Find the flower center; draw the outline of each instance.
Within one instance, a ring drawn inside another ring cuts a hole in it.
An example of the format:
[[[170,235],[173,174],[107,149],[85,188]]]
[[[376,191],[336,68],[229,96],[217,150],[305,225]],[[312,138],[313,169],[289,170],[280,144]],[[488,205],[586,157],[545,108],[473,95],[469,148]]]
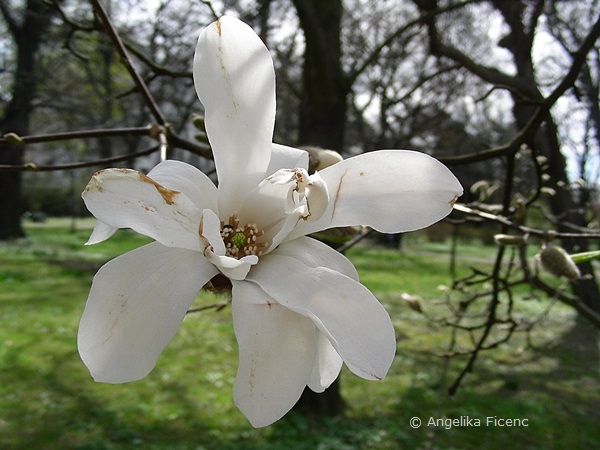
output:
[[[260,256],[264,252],[267,247],[267,243],[260,241],[260,237],[264,235],[264,231],[259,229],[256,224],[251,223],[241,226],[236,213],[229,217],[228,224],[221,220],[221,236],[226,248],[226,255],[232,257],[239,258],[250,255]]]

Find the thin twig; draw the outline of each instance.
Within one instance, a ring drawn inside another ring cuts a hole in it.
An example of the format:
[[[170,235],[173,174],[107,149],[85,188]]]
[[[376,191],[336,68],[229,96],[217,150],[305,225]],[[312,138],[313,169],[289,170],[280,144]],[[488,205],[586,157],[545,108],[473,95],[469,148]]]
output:
[[[362,231],[354,236],[354,237],[337,248],[336,247],[336,252],[343,253],[350,248],[368,236],[373,230],[373,229],[366,227]]]
[[[47,142],[72,140],[76,139],[97,138],[115,136],[132,136],[149,135],[151,130],[151,125],[144,127],[132,127],[120,128],[104,129],[82,130],[67,132],[52,133],[39,135],[25,136],[18,136],[22,144],[31,144]],[[0,147],[11,147],[16,145],[10,142],[5,138],[0,138]]]
[[[588,231],[584,231],[577,233],[571,233],[559,232],[537,229],[521,225],[518,224],[505,217],[474,209],[462,204],[455,204],[453,209],[465,214],[501,224],[509,228],[520,231],[524,234],[534,235],[542,238],[546,238],[551,234],[553,238],[572,239],[600,239],[600,233]]]
[[[472,369],[479,353],[484,347],[484,345],[492,329],[496,324],[496,309],[500,302],[499,297],[500,288],[499,283],[500,272],[504,253],[504,247],[499,247],[493,270],[493,288],[492,299],[488,307],[488,319],[482,334],[478,340],[477,343],[471,353],[467,362],[448,390],[449,395],[454,395],[459,387],[463,379]]]
[[[114,163],[149,155],[159,150],[159,146],[155,146],[148,149],[141,151],[113,157],[101,159],[96,159],[92,161],[71,163],[56,165],[37,165],[34,163],[29,162],[22,165],[0,165],[0,172],[5,172],[14,171],[18,172],[31,171],[39,172],[46,171],[71,170],[96,166],[105,166]]]
[[[18,148],[22,145],[58,141],[116,136],[148,135],[158,140],[161,135],[166,137],[168,146],[185,150],[207,159],[212,159],[212,151],[207,138],[205,142],[188,140],[174,133],[170,127],[165,129],[156,125],[151,125],[144,127],[102,129],[55,133],[40,135],[17,137],[20,143],[16,144],[5,138],[0,138],[0,148],[4,147],[5,149]],[[121,161],[146,155],[152,150],[144,150],[139,152],[113,158],[101,159],[96,161],[50,166],[39,166],[32,162],[22,165],[0,165],[0,171],[38,171],[67,170]],[[160,129],[157,136],[157,127]]]
[[[99,0],[91,0],[93,8],[100,19],[105,26],[108,33],[134,82],[138,87],[147,105],[150,109],[156,121],[161,125],[166,126],[167,120],[154,99],[145,82],[134,66],[126,48],[117,31],[104,8]]]
[[[213,309],[216,311],[219,311],[223,309],[228,306],[229,306],[230,302],[231,301],[224,301],[213,304],[199,307],[195,308],[188,309],[186,313],[187,314],[204,311],[206,310]]]

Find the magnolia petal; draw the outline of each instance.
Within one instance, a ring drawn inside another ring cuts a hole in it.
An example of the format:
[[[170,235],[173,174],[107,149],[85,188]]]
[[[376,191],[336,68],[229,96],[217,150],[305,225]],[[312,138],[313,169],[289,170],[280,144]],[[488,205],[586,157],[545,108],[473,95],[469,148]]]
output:
[[[277,248],[289,235],[302,220],[307,208],[304,206],[298,208],[287,215],[277,230],[277,232],[271,239],[270,245],[268,250],[265,254],[269,253],[272,250]]]
[[[308,221],[314,221],[318,220],[327,208],[329,200],[328,188],[326,183],[322,179],[318,173],[311,176],[303,169],[296,168],[294,169],[281,169],[265,179],[275,186],[288,186],[288,191],[284,206],[284,210],[288,215],[302,206],[303,220]]]
[[[268,177],[267,180],[271,182],[271,184],[278,185],[282,185],[291,184],[295,182],[297,177],[302,176],[303,171],[307,178],[308,176],[306,171],[290,169],[281,169],[276,172]],[[297,182],[296,185],[297,188]]]
[[[269,176],[270,175],[281,169],[291,169],[298,168],[306,170],[308,169],[309,155],[307,151],[274,143],[272,145],[272,152],[270,161],[265,175]]]
[[[296,258],[272,254],[261,257],[261,262],[247,275],[247,280],[255,282],[269,295],[282,305],[302,315],[312,319],[321,332],[327,337],[352,372],[366,379],[379,380],[385,376],[394,358],[396,346],[393,325],[385,309],[366,288],[354,280],[336,271],[322,267],[311,268]]]
[[[319,332],[317,338],[317,350],[313,367],[309,380],[307,384],[310,389],[318,393],[322,392],[330,386],[339,375],[343,364],[343,360],[339,355],[328,339],[323,334]]]
[[[111,383],[123,383],[143,378],[152,370],[160,353],[172,338],[201,287],[218,272],[200,253],[183,249],[166,247],[158,243],[151,243],[118,257],[104,265],[95,276],[79,327],[78,336],[78,348],[81,357],[96,381]]]
[[[263,179],[271,157],[273,132],[275,116],[275,77],[272,59],[267,49],[255,32],[246,24],[233,17],[223,17],[202,31],[196,48],[193,69],[195,87],[205,110],[205,127],[212,148],[219,181],[219,206],[228,210],[219,211],[222,217],[238,210],[243,201],[243,193],[248,192]]]
[[[89,238],[85,245],[91,245],[102,242],[106,240],[112,236],[119,228],[111,226],[103,222],[97,221]]]
[[[169,189],[181,192],[190,200],[194,203],[199,210],[208,209],[218,212],[217,207],[217,189],[212,180],[197,168],[189,164],[180,161],[172,160],[167,160],[160,163],[156,166],[148,173],[148,177],[165,187]]]
[[[288,215],[298,211],[305,215],[309,213],[306,205],[304,192],[306,181],[309,176],[305,170],[301,169],[281,169],[265,179],[274,186],[285,186],[286,191],[285,199],[282,206],[283,212]]]
[[[226,256],[226,248],[220,233],[221,227],[220,220],[213,211],[206,209],[203,213],[199,229],[204,248],[204,255],[212,264],[216,266],[221,273],[231,280],[243,280],[254,264],[258,263],[258,256],[254,255],[245,256],[239,259],[230,256]]]
[[[305,192],[309,215],[306,219],[307,222],[312,222],[320,219],[329,206],[329,196],[328,187],[325,181],[321,178],[319,174],[316,173],[310,177],[310,183],[305,187]]]
[[[312,268],[323,267],[339,272],[357,281],[358,281],[358,274],[352,262],[341,253],[333,249],[327,245],[315,239],[307,237],[301,237],[293,240],[284,242],[270,254],[275,255],[293,257],[307,266]]]
[[[395,150],[383,150],[362,154],[342,161],[319,172],[329,189],[329,206],[320,219],[314,222],[302,222],[288,235],[289,239],[334,227],[361,225],[370,226],[379,231],[389,233],[411,231],[426,227],[440,220],[451,212],[454,202],[462,194],[463,190],[458,180],[445,166],[435,159],[423,153],[413,151]]]
[[[212,210],[207,209],[203,211],[199,231],[200,235],[207,240],[214,253],[219,256],[224,256],[226,252],[225,244],[221,235],[221,225],[220,220]]]
[[[278,233],[288,216],[285,211],[285,203],[291,187],[281,184],[273,184],[266,178],[246,196],[239,212],[239,218],[244,224],[249,223],[256,223],[259,227],[265,233],[263,237],[264,241],[271,241],[274,235]]]
[[[257,223],[264,233],[263,238],[269,245],[269,249],[275,249],[301,221],[316,221],[323,213],[327,207],[329,195],[327,186],[318,173],[311,176],[305,170],[300,168],[293,169],[280,169],[265,179],[246,197],[240,217],[243,217],[245,222]]]
[[[234,330],[239,347],[239,363],[233,393],[236,404],[254,427],[263,427],[271,424],[285,415],[299,399],[309,379],[315,358],[317,331],[312,321],[280,305],[266,294],[254,283],[233,281],[232,310]]]
[[[121,228],[131,228],[137,232],[150,237],[166,246],[185,248],[192,250],[201,250],[198,227],[200,220],[200,212],[196,207],[183,193],[165,188],[145,175],[133,170],[125,169],[105,169],[94,174],[81,196],[90,212],[99,220],[112,227]]]
[[[208,260],[217,267],[221,273],[231,280],[244,280],[252,267],[254,265],[258,263],[258,256],[254,255],[249,255],[238,259],[228,256],[217,255],[211,251],[205,253],[205,255]]]

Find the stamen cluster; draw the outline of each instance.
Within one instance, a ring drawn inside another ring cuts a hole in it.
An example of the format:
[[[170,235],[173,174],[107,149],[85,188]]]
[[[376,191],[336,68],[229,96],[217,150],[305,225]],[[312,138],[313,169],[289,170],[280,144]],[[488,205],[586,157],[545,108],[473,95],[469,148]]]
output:
[[[259,238],[264,235],[264,231],[259,229],[256,223],[251,223],[241,226],[236,213],[229,217],[228,224],[221,220],[221,236],[226,248],[226,255],[232,257],[239,258],[250,255],[260,256],[267,247],[267,243],[259,241]]]

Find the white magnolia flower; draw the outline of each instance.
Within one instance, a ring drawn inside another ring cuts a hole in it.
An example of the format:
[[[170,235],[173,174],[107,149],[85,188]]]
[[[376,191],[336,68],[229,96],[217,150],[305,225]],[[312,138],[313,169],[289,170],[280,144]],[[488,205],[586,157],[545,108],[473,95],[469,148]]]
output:
[[[387,233],[415,230],[432,224],[447,215],[463,188],[446,167],[423,153],[395,150],[375,151],[344,160],[313,175],[307,173],[308,155],[304,151],[271,143],[275,113],[275,85],[273,63],[268,51],[252,29],[237,19],[226,16],[202,31],[196,50],[193,70],[196,89],[205,109],[206,130],[213,150],[219,183],[218,187],[198,169],[179,161],[164,161],[146,175],[128,169],[107,169],[95,173],[82,195],[87,207],[99,221],[87,243],[97,243],[107,238],[118,228],[130,228],[157,241],[109,261],[96,273],[79,328],[78,339],[79,353],[96,381],[119,383],[142,379],[152,370],[161,351],[173,337],[199,290],[219,273],[231,279],[233,328],[239,345],[239,366],[234,386],[234,401],[255,427],[265,426],[281,418],[296,402],[306,386],[320,393],[338,377],[343,361],[357,376],[376,381],[385,377],[395,355],[395,336],[390,318],[376,298],[359,282],[355,268],[343,255],[305,235],[332,227],[366,225]]]

